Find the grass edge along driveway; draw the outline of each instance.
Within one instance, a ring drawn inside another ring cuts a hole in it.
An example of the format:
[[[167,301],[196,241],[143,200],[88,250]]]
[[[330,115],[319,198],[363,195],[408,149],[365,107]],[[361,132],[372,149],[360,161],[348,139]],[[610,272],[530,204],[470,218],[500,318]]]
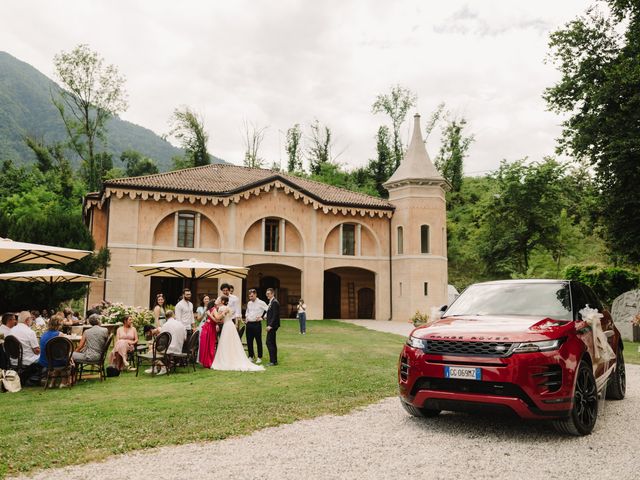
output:
[[[284,321],[278,333],[279,365],[262,372],[217,372],[200,368],[194,373],[181,368],[177,375],[154,377],[126,373],[101,383],[97,380],[83,381],[71,389],[44,390],[40,388],[27,388],[16,394],[4,394],[3,420],[0,424],[0,477],[43,469],[102,460],[112,455],[160,446],[214,440],[250,433],[260,429],[327,414],[342,414],[395,394],[397,361],[404,338],[397,335],[377,332],[342,322],[324,320],[308,322],[308,335],[298,335],[297,321]]]

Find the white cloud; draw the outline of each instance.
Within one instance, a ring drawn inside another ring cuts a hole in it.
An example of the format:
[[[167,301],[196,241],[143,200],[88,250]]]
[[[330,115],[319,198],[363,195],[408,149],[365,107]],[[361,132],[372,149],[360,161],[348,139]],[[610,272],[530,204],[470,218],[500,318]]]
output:
[[[161,133],[168,131],[167,121],[174,107],[187,104],[203,114],[210,136],[212,154],[239,164],[244,154],[240,131],[243,118],[268,128],[261,154],[270,162],[284,159],[283,132],[297,122],[307,126],[316,118],[333,128],[341,161],[353,166],[365,164],[375,153],[374,134],[385,117],[370,113],[376,95],[399,83],[415,91],[419,95],[418,109],[425,119],[441,100],[458,115],[465,115],[476,138],[466,169],[471,172],[495,169],[502,158],[514,159],[526,156],[534,160],[553,153],[560,119],[546,111],[540,94],[558,78],[552,66],[542,63],[547,51],[548,33],[581,13],[587,6],[581,1],[512,2],[508,1],[452,2],[337,0],[319,2],[297,1],[260,2],[254,1],[212,2],[136,1],[122,2],[67,0],[48,2],[12,0],[4,2],[0,28],[0,48],[52,76],[52,57],[61,50],[68,50],[78,43],[87,43],[126,74],[130,108],[122,117]],[[438,148],[436,135],[428,144],[433,158]]]

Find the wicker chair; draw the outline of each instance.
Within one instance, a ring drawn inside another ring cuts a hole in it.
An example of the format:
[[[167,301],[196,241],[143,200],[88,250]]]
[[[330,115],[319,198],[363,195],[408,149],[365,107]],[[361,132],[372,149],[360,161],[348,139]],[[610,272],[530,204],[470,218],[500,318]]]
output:
[[[108,377],[106,377],[105,363],[108,350],[114,335],[110,334],[104,345],[99,360],[78,362],[77,371],[77,377],[76,381],[81,379],[83,373],[98,373],[101,382]]]
[[[50,381],[59,378],[73,378],[75,373],[75,367],[71,360],[74,348],[72,342],[67,338],[60,335],[49,340],[45,346],[45,355],[48,363],[46,380],[44,386],[45,391],[48,388]],[[55,366],[61,363],[63,361],[63,365]]]
[[[162,364],[167,370],[168,375],[170,372],[170,359],[167,353],[168,348],[171,342],[172,338],[171,334],[168,332],[161,332],[156,338],[153,343],[151,352],[145,353],[137,353],[136,366],[136,376],[138,376],[140,366],[144,364],[144,362],[149,362],[151,369],[151,374],[155,376],[157,364]]]
[[[131,365],[136,366],[137,358],[137,354],[140,353],[144,353],[148,350],[148,345],[146,344],[142,344],[136,343],[133,350],[127,352],[127,359],[130,364]]]
[[[3,347],[10,360],[16,360],[16,365],[11,367],[19,374],[24,370],[23,363],[23,349],[22,345],[18,339],[11,335],[8,335],[4,340]]]
[[[193,371],[195,372],[196,368],[195,364],[197,359],[200,331],[195,331],[190,337],[187,343],[185,352],[177,354],[167,354],[172,371],[175,371],[177,367],[189,367],[190,363],[193,367]]]

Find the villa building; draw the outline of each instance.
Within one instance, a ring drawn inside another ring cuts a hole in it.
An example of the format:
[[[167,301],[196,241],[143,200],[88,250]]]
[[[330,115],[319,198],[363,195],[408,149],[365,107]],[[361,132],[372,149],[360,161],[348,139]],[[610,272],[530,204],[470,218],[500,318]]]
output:
[[[246,288],[256,287],[263,299],[266,288],[273,287],[283,308],[283,316],[294,316],[298,299],[303,297],[308,307],[308,318],[352,318],[407,321],[416,311],[426,312],[447,302],[447,266],[445,189],[449,187],[429,159],[421,134],[419,118],[416,114],[413,135],[406,154],[398,169],[384,185],[389,192],[388,201],[298,177],[269,170],[216,164],[147,176],[106,180],[101,192],[86,195],[83,214],[98,247],[109,247],[112,259],[104,275],[109,281],[91,287],[89,304],[105,299],[132,305],[151,306],[157,292],[163,292],[171,305],[176,303],[184,280],[161,277],[145,277],[135,272],[129,265],[192,258],[222,264],[250,267],[249,275],[243,282],[231,278],[200,280],[191,285],[196,303],[202,294],[217,294],[219,282],[228,281],[235,286],[237,294],[246,300]]]

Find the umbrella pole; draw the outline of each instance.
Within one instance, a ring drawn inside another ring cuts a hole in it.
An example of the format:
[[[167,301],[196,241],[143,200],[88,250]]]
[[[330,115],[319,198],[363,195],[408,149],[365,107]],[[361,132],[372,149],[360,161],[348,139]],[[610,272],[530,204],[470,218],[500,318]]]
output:
[[[53,304],[53,296],[54,286],[53,281],[49,281],[48,284],[49,293],[48,298],[49,310],[55,310],[55,306]]]

